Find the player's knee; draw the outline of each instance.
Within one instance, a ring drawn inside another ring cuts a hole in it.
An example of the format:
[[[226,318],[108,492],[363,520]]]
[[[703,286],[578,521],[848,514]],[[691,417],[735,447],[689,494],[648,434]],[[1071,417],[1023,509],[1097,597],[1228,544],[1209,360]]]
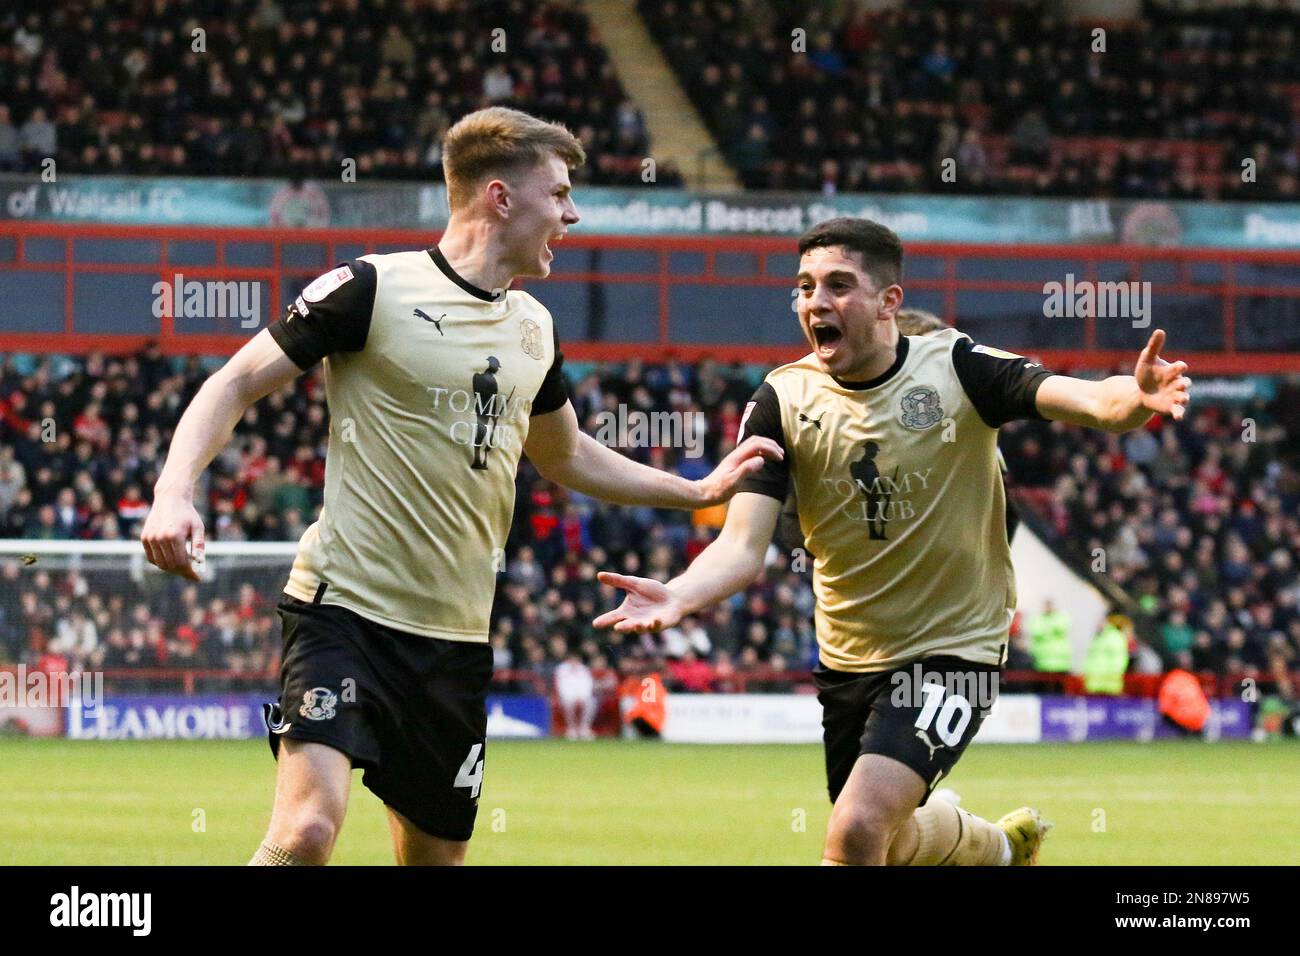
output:
[[[283,826],[283,832],[273,835],[273,840],[304,861],[323,864],[328,861],[340,829],[340,823],[330,813],[317,809],[305,809],[291,816]]]
[[[827,859],[845,863],[884,863],[890,845],[899,825],[892,815],[872,806],[837,806],[833,811],[828,832],[826,855]]]

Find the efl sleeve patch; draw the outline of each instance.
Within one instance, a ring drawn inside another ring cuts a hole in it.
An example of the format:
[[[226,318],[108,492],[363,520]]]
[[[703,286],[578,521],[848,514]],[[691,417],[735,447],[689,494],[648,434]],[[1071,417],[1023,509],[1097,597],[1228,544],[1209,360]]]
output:
[[[318,302],[345,283],[354,278],[351,268],[345,264],[320,276],[311,282],[302,292],[302,298],[309,302]]]
[[[740,421],[737,438],[737,445],[745,439],[745,426],[750,416],[757,404],[757,401],[751,401],[746,404],[745,410]]]
[[[983,345],[976,345],[970,350],[975,353],[986,354],[996,358],[1009,359],[1016,359],[1023,358],[1023,356],[1013,353],[992,347]]]

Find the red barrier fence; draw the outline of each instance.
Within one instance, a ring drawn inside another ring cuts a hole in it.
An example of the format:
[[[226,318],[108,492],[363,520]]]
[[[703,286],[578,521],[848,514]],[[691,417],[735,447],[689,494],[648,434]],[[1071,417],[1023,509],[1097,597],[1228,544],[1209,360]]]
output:
[[[407,230],[293,230],[128,226],[0,221],[0,275],[11,272],[44,273],[62,277],[62,331],[13,331],[16,323],[0,322],[0,351],[85,353],[94,350],[129,352],[156,338],[169,354],[232,354],[252,333],[178,333],[171,315],[161,316],[156,334],[131,334],[79,329],[74,307],[77,278],[98,275],[133,275],[169,282],[178,270],[188,279],[269,282],[271,310],[280,309],[284,279],[308,280],[341,259],[366,253],[428,247],[439,234]],[[1220,351],[1179,351],[1198,374],[1264,374],[1300,371],[1300,353],[1239,349],[1237,310],[1243,301],[1300,300],[1300,250],[1263,251],[1082,245],[1004,246],[915,242],[907,244],[908,263],[926,265],[905,281],[906,289],[942,297],[944,318],[957,321],[957,296],[964,291],[1043,295],[1042,278],[1004,279],[958,277],[961,271],[978,271],[978,265],[1020,263],[1028,276],[1059,261],[1082,265],[1079,281],[1103,281],[1118,268],[1134,281],[1148,274],[1167,276],[1151,281],[1153,294],[1217,300],[1222,344]],[[792,323],[790,345],[731,342],[689,344],[673,341],[669,336],[670,292],[684,286],[793,288],[793,238],[591,236],[577,232],[559,248],[563,256],[579,249],[649,254],[653,266],[638,272],[589,272],[558,267],[550,282],[632,284],[657,289],[657,332],[649,342],[564,341],[565,355],[577,360],[680,359],[689,361],[703,358],[771,364],[792,360],[805,352]],[[1134,358],[1129,351],[1100,348],[1096,315],[1084,317],[1080,348],[1031,350],[1045,364],[1062,369],[1128,367]],[[111,261],[102,240],[135,243],[136,261]],[[1282,267],[1281,282],[1254,285],[1242,275],[1260,267]],[[229,251],[253,246],[266,250],[261,264],[233,263]],[[197,264],[176,251],[209,244],[215,249],[209,264]],[[752,258],[753,269],[719,268],[719,256]],[[673,265],[680,253],[702,257],[702,268],[684,270]]]

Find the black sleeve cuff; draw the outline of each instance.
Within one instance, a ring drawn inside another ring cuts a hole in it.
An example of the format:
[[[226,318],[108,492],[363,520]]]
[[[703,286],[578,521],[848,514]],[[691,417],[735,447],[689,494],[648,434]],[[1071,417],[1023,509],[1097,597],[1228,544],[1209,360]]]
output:
[[[296,329],[302,327],[286,323],[286,319],[282,318],[268,326],[268,332],[286,355],[301,369],[305,371],[314,366],[320,359],[305,340],[296,333]]]

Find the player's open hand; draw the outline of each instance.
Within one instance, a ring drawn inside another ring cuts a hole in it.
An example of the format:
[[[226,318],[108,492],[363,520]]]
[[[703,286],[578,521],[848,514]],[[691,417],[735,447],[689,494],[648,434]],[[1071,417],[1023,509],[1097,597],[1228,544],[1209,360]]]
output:
[[[704,507],[727,501],[733,496],[742,481],[762,468],[766,460],[781,460],[784,456],[783,448],[771,439],[752,435],[739,444],[731,453],[726,456],[709,476],[697,482],[700,497],[699,506]]]
[[[205,544],[205,535],[202,520],[190,500],[186,498],[166,496],[156,498],[146,518],[141,537],[148,561],[164,571],[197,581],[201,580],[191,561],[202,563]],[[186,550],[186,542],[191,544],[191,553]]]
[[[615,631],[623,633],[657,631],[676,625],[683,616],[682,610],[677,604],[672,594],[664,584],[656,580],[607,572],[599,572],[597,577],[600,582],[626,591],[627,595],[619,607],[596,618],[592,625],[602,629],[612,627]]]
[[[1171,415],[1176,420],[1181,420],[1185,413],[1190,398],[1189,391],[1191,380],[1183,374],[1189,369],[1185,362],[1168,363],[1159,357],[1159,351],[1164,345],[1166,336],[1164,330],[1158,329],[1153,332],[1149,341],[1141,353],[1135,368],[1134,375],[1141,393],[1141,400],[1144,407],[1157,413]]]

